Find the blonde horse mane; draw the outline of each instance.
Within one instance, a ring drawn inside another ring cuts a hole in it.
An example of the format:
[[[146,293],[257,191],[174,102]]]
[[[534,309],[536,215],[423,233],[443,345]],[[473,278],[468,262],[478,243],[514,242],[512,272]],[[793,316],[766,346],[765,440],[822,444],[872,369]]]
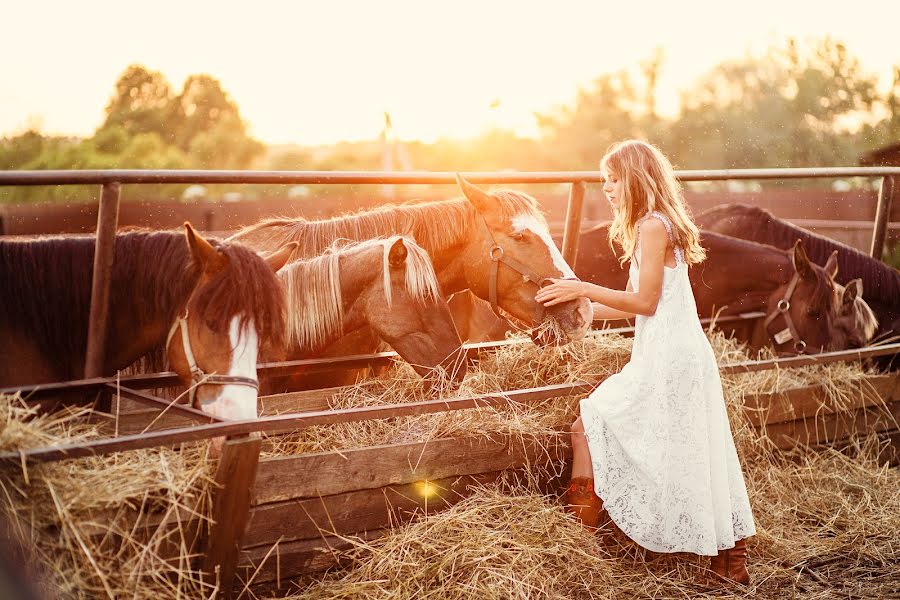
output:
[[[318,255],[330,247],[334,240],[345,239],[358,241],[394,235],[409,235],[432,255],[454,245],[467,236],[473,225],[475,209],[465,197],[448,200],[402,205],[387,205],[374,209],[316,221],[299,218],[287,218],[269,219],[243,229],[230,237],[229,241],[243,241],[261,250],[273,250],[292,240],[300,243],[292,258],[306,258]],[[521,214],[531,215],[543,222],[536,200],[527,194],[513,190],[497,190],[489,193],[495,200],[502,216],[511,220]],[[252,241],[244,239],[252,236]]]
[[[427,252],[408,237],[394,236],[357,242],[342,240],[334,241],[321,256],[292,262],[280,271],[279,275],[285,283],[288,312],[288,345],[302,348],[318,348],[343,335],[343,302],[340,284],[340,261],[342,257],[346,259],[377,246],[383,249],[382,268],[383,288],[387,305],[392,305],[392,291],[390,269],[388,261],[390,248],[402,238],[407,251],[405,262],[405,290],[415,301],[423,304],[438,300],[440,296],[437,280],[430,257]]]

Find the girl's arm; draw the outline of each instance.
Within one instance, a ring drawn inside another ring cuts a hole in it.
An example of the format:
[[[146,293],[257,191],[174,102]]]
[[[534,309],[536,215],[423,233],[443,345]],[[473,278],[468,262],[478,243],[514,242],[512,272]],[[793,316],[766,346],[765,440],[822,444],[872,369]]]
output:
[[[605,307],[624,313],[650,316],[654,314],[661,294],[665,254],[668,243],[668,235],[662,222],[657,219],[647,219],[641,225],[641,254],[642,260],[639,271],[639,292],[614,290],[586,282],[567,280],[554,280],[553,284],[541,289],[534,298],[546,306],[550,306],[582,297],[601,304]],[[606,314],[606,310],[601,308],[600,315]]]
[[[633,313],[629,313],[614,309],[597,302],[592,302],[593,316],[593,320],[610,320],[633,319],[635,315]],[[626,289],[627,292],[632,292],[633,290],[631,279],[629,278]]]

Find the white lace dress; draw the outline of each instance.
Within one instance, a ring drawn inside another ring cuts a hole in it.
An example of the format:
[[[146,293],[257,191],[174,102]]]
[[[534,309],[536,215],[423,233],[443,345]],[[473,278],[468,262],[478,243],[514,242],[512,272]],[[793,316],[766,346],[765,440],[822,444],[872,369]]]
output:
[[[661,296],[654,317],[637,316],[631,361],[618,373],[607,379],[579,404],[590,451],[596,491],[615,524],[630,538],[647,549],[658,552],[686,552],[709,555],[734,546],[735,541],[755,535],[754,522],[726,411],[716,358],[700,324],[682,250],[676,246],[676,267],[665,267]],[[639,284],[640,240],[629,272],[635,291]],[[655,212],[648,215],[661,219],[672,238],[671,225],[666,216]]]

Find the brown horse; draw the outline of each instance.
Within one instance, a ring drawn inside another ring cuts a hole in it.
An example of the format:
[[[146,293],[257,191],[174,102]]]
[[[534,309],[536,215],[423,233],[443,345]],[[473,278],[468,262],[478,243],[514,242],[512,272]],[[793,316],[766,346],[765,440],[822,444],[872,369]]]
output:
[[[334,342],[366,326],[391,347],[421,375],[426,378],[457,383],[464,377],[466,369],[461,352],[461,341],[440,291],[430,258],[425,251],[409,238],[396,236],[333,247],[319,257],[291,262],[279,275],[286,285],[288,304],[288,346],[290,359],[317,355]]]
[[[363,240],[375,237],[394,235],[409,235],[431,255],[441,290],[446,296],[467,289],[531,327],[533,340],[539,344],[560,343],[581,338],[590,327],[591,315],[589,302],[585,300],[566,303],[546,309],[534,300],[535,292],[548,278],[575,277],[549,236],[549,229],[533,198],[521,192],[505,190],[487,193],[459,177],[458,182],[465,197],[460,199],[387,207],[322,221],[299,219],[268,220],[243,230],[231,237],[259,249],[274,249],[289,241],[300,242],[297,258],[319,255],[337,239]]]
[[[104,373],[108,376],[144,357],[166,355],[185,385],[191,386],[194,405],[224,418],[253,418],[256,414],[256,357],[260,346],[269,353],[282,346],[285,329],[284,291],[274,272],[286,262],[292,246],[264,259],[241,245],[206,241],[186,223],[184,232],[129,232],[116,235]],[[0,349],[0,386],[7,387],[80,378],[84,368],[95,237],[58,237],[24,241],[0,241]]]
[[[799,242],[790,252],[710,232],[701,232],[701,242],[707,250],[707,260],[689,271],[699,315],[703,317],[761,311],[766,313],[768,318],[759,320],[746,340],[754,349],[769,345],[779,353],[818,352],[830,349],[843,349],[836,346],[840,339],[834,329],[834,321],[841,299],[831,276],[821,267],[810,263]],[[618,289],[625,289],[629,273],[620,264],[608,241],[608,225],[600,225],[581,234],[576,272],[583,280]]]
[[[766,209],[744,204],[725,204],[710,209],[697,217],[697,224],[704,229],[784,249],[789,249],[796,240],[802,240],[811,260],[817,264],[824,265],[837,253],[830,268],[836,272],[836,281],[846,286],[848,293],[844,295],[841,319],[849,348],[865,345],[874,335],[876,339],[897,339],[900,335],[900,272],[881,262],[851,247],[814,233],[776,217]],[[863,301],[863,288],[865,288],[865,301]]]

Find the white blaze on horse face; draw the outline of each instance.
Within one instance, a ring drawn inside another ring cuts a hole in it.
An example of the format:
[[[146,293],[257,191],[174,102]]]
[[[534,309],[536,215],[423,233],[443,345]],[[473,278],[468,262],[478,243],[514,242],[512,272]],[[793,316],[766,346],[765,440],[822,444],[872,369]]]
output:
[[[530,214],[525,213],[515,217],[512,221],[514,231],[519,232],[526,230],[530,231],[536,235],[545,242],[554,266],[559,270],[561,278],[576,278],[575,274],[571,268],[566,262],[553,241],[547,226]]]
[[[229,338],[232,350],[232,361],[227,375],[244,377],[256,379],[257,358],[259,344],[258,337],[252,322],[247,324],[246,328],[240,328],[240,316],[235,316],[230,323],[229,332]],[[257,415],[257,390],[249,386],[233,385],[223,385],[216,399],[202,407],[207,412],[227,420],[236,420],[255,419]]]

